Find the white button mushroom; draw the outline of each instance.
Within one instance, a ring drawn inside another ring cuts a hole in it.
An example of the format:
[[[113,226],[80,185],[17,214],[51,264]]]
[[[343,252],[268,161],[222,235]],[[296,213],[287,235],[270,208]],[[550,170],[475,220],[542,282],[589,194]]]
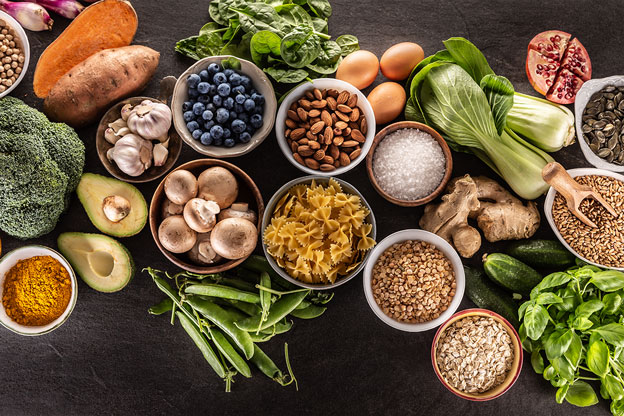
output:
[[[222,167],[217,166],[208,169],[201,173],[198,179],[199,193],[199,197],[203,199],[215,201],[221,209],[227,208],[234,203],[238,195],[238,184],[234,175],[228,170]]]
[[[203,234],[198,234],[196,243],[193,247],[189,253],[189,257],[194,263],[201,264],[212,264],[218,262],[221,258],[214,250],[211,245],[210,240],[210,233],[201,233]]]
[[[249,209],[248,203],[239,202],[232,204],[230,208],[221,211],[218,216],[218,222],[228,218],[239,218],[247,220],[255,224],[257,220],[257,216],[254,211]]]
[[[160,224],[158,231],[159,240],[165,249],[173,253],[184,253],[190,251],[196,243],[197,237],[197,233],[189,227],[181,215],[175,215],[167,218]]]
[[[166,199],[163,204],[162,207],[162,218],[163,220],[168,217],[174,215],[182,215],[183,213],[184,206],[183,205],[179,205],[172,202],[168,199]]]
[[[218,222],[211,232],[211,245],[215,252],[222,257],[228,259],[239,259],[249,256],[255,248],[257,241],[257,230],[254,224],[249,221],[238,218],[229,218],[222,221]]]
[[[169,174],[165,180],[164,187],[165,194],[169,200],[176,204],[183,205],[191,199],[197,196],[198,190],[198,181],[192,173],[186,170],[178,170]]]
[[[184,218],[189,227],[195,231],[200,233],[204,233],[212,230],[216,223],[216,216],[220,211],[219,205],[213,201],[209,201],[199,198],[194,198],[186,203],[183,213]]]
[[[119,222],[125,218],[129,215],[131,209],[131,205],[129,201],[125,198],[121,196],[117,195],[113,195],[105,197],[102,204],[102,209],[105,216],[108,220],[115,223]]]

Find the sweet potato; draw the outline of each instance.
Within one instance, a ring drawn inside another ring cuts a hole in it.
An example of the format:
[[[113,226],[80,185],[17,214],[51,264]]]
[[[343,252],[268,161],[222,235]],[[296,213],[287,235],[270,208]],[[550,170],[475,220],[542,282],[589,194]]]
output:
[[[45,98],[58,80],[72,68],[90,56],[104,49],[117,48],[130,45],[137,29],[138,19],[135,11],[129,2],[121,0],[102,0],[84,9],[54,42],[50,44],[40,56],[34,74],[33,86],[35,94],[41,98]]]
[[[121,48],[109,49],[96,53],[74,67],[67,73],[60,78],[44,101],[44,111],[51,120],[64,122],[74,127],[81,127],[93,122],[113,103],[121,99],[134,95],[144,88],[153,75],[158,65],[160,53],[145,46],[134,45]]]

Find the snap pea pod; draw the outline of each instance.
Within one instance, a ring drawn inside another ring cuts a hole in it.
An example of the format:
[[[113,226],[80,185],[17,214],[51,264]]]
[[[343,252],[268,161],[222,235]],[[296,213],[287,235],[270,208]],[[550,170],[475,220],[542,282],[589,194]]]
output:
[[[198,329],[195,323],[183,313],[177,310],[176,315],[182,326],[187,333],[191,338],[202,353],[203,356],[219,377],[223,378],[226,376],[226,372],[218,357],[217,356],[206,339]]]
[[[273,337],[278,334],[265,334],[263,333],[255,334],[255,332],[251,332],[250,334],[251,338],[254,343],[260,343],[268,341],[273,338]]]
[[[184,289],[186,294],[192,294],[237,300],[238,301],[250,303],[260,303],[260,295],[253,293],[222,285],[209,283],[202,283],[198,284],[192,284],[185,287]]]
[[[186,301],[190,306],[216,325],[232,338],[236,344],[240,347],[247,359],[251,358],[253,354],[253,343],[248,333],[238,328],[234,323],[227,311],[214,303],[194,296],[189,296]]]
[[[173,307],[173,302],[170,298],[166,298],[157,304],[152,306],[148,309],[148,313],[152,314],[153,315],[161,315],[163,314],[171,311]]]
[[[282,289],[291,290],[297,289],[299,287],[287,281],[274,271],[265,257],[256,255],[250,255],[241,265],[242,267],[253,271],[259,274],[264,273],[262,272],[268,273],[274,283]]]
[[[257,315],[255,314],[261,313],[261,308],[256,304],[252,304],[229,299],[225,301],[240,311],[250,316]]]
[[[269,310],[271,306],[271,298],[272,296],[270,292],[266,290],[261,290],[260,295],[261,317],[260,322],[257,330],[257,334],[260,330],[260,327],[265,320],[267,319]],[[271,279],[267,272],[262,272],[260,278],[260,285],[268,289],[271,289]]]
[[[306,291],[298,292],[282,296],[277,302],[273,304],[265,321],[261,323],[262,317],[261,315],[255,315],[235,323],[236,326],[242,330],[247,331],[254,331],[258,329],[263,330],[276,324],[294,310],[301,302],[309,292],[309,290]]]
[[[303,309],[295,309],[289,314],[300,319],[312,319],[321,316],[328,308],[311,304],[309,306]]]
[[[271,379],[275,379],[281,377],[282,373],[269,356],[265,354],[258,346],[254,344],[254,353],[250,361],[264,374]]]
[[[217,348],[233,366],[240,373],[247,378],[251,377],[251,372],[249,367],[243,358],[238,354],[222,332],[218,329],[209,327],[208,329]]]
[[[273,326],[260,331],[260,334],[269,335],[275,335],[284,333],[290,330],[293,324],[292,321],[288,321],[286,318],[282,320]],[[231,320],[235,322],[248,318],[250,316],[237,309],[229,307],[228,302],[224,301],[222,306],[225,306],[224,309],[230,316]],[[212,302],[219,304],[219,300],[215,300]],[[251,335],[256,331],[253,331],[249,333]]]
[[[243,291],[252,292],[256,291],[255,285],[243,280],[236,278],[224,277],[217,281],[221,284],[235,288]]]
[[[157,274],[157,271],[148,267],[149,268],[143,269],[148,271],[154,282],[159,289],[169,297],[179,310],[183,311],[186,316],[193,322],[195,322],[195,318],[193,314],[187,305],[182,304],[181,299],[177,292],[173,290],[167,281],[162,277]],[[209,332],[202,330],[203,333],[209,337]]]

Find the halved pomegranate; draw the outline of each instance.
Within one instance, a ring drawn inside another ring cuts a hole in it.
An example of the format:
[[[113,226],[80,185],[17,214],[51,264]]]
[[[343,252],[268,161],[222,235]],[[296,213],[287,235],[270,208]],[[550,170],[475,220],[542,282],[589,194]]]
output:
[[[559,73],[551,90],[546,96],[547,99],[553,102],[561,104],[572,104],[575,100],[576,94],[584,83],[584,81],[573,73],[566,69],[562,68]]]
[[[591,62],[586,50],[578,39],[574,38],[570,42],[571,34],[556,30],[550,30],[536,35],[529,43],[526,64],[526,70],[529,81],[535,90],[551,101],[564,104],[570,104],[574,102],[576,93],[584,82],[590,79],[592,71]]]

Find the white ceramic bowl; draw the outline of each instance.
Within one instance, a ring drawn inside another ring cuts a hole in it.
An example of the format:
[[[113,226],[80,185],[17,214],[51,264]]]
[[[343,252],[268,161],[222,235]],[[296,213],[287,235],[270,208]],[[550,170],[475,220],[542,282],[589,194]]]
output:
[[[590,148],[583,138],[582,127],[582,119],[583,113],[587,104],[593,95],[601,90],[605,87],[611,85],[618,87],[624,86],[624,75],[618,75],[599,79],[592,79],[584,83],[581,88],[577,93],[574,106],[575,112],[575,123],[577,138],[583,153],[587,161],[592,165],[601,169],[606,169],[617,172],[624,172],[624,166],[619,165],[607,162],[596,155]]]
[[[240,73],[246,75],[252,80],[253,86],[265,99],[262,127],[256,131],[249,142],[245,144],[239,143],[232,147],[218,146],[205,146],[200,141],[193,138],[187,128],[183,116],[182,105],[188,98],[187,77],[191,74],[197,74],[202,70],[207,68],[210,64],[215,63],[221,64],[221,61],[231,57],[230,55],[208,57],[200,60],[187,69],[183,74],[179,76],[175,85],[172,97],[171,105],[174,127],[182,139],[192,148],[201,154],[216,158],[225,158],[241,156],[250,152],[255,148],[269,135],[273,128],[277,106],[274,89],[266,74],[253,63],[243,59],[237,58],[241,63]]]
[[[375,134],[376,124],[374,114],[370,104],[364,95],[356,88],[347,82],[331,78],[320,78],[302,84],[293,89],[284,99],[277,114],[275,127],[277,140],[282,151],[289,162],[300,170],[310,175],[330,177],[342,174],[352,169],[365,159],[372,145]],[[368,127],[366,135],[366,140],[362,148],[361,154],[348,165],[341,167],[329,172],[311,169],[298,163],[294,158],[285,136],[285,123],[287,116],[287,112],[292,103],[298,100],[303,96],[305,92],[313,88],[324,89],[335,89],[339,91],[346,91],[357,94],[358,98],[358,103],[357,105],[362,113],[366,118]]]
[[[590,264],[600,267],[623,271],[624,271],[624,267],[616,268],[618,267],[604,266],[586,259],[569,246],[569,245],[563,238],[555,224],[552,213],[552,207],[557,191],[551,187],[548,191],[544,203],[544,213],[551,228],[561,243],[573,254],[580,259]],[[624,181],[624,175],[619,174],[608,170],[592,168],[579,168],[567,170],[572,178],[579,176],[596,175],[612,177],[620,181]]]
[[[443,239],[435,234],[421,229],[407,229],[393,233],[379,242],[370,255],[364,269],[364,277],[363,282],[365,295],[370,307],[378,318],[388,325],[396,329],[408,332],[421,332],[436,328],[446,321],[452,316],[459,306],[464,295],[465,283],[465,278],[464,269],[460,257],[452,246]],[[446,311],[440,314],[439,318],[423,323],[408,323],[400,322],[392,318],[385,314],[374,298],[371,284],[372,278],[372,270],[377,260],[384,251],[396,243],[402,242],[409,240],[414,240],[423,241],[432,244],[445,255],[450,262],[454,271],[456,282],[455,295]]]
[[[18,261],[36,256],[49,256],[59,261],[63,267],[67,270],[70,276],[72,291],[71,297],[67,307],[63,314],[49,324],[40,326],[28,326],[22,325],[12,320],[7,314],[2,303],[0,301],[0,323],[10,330],[18,334],[29,336],[40,335],[48,333],[59,327],[66,321],[73,310],[77,299],[77,281],[76,276],[71,266],[65,258],[59,253],[54,250],[44,246],[34,245],[29,245],[11,251],[5,254],[0,261],[0,299],[2,299],[5,275]]]
[[[24,30],[20,24],[12,17],[6,13],[0,10],[0,20],[2,20],[6,23],[15,31],[19,38],[20,46],[23,50],[25,59],[23,66],[22,71],[19,76],[13,84],[13,85],[0,94],[0,98],[1,98],[9,94],[12,90],[16,88],[23,79],[26,73],[29,64],[30,54],[30,50],[29,41],[27,36]]]

